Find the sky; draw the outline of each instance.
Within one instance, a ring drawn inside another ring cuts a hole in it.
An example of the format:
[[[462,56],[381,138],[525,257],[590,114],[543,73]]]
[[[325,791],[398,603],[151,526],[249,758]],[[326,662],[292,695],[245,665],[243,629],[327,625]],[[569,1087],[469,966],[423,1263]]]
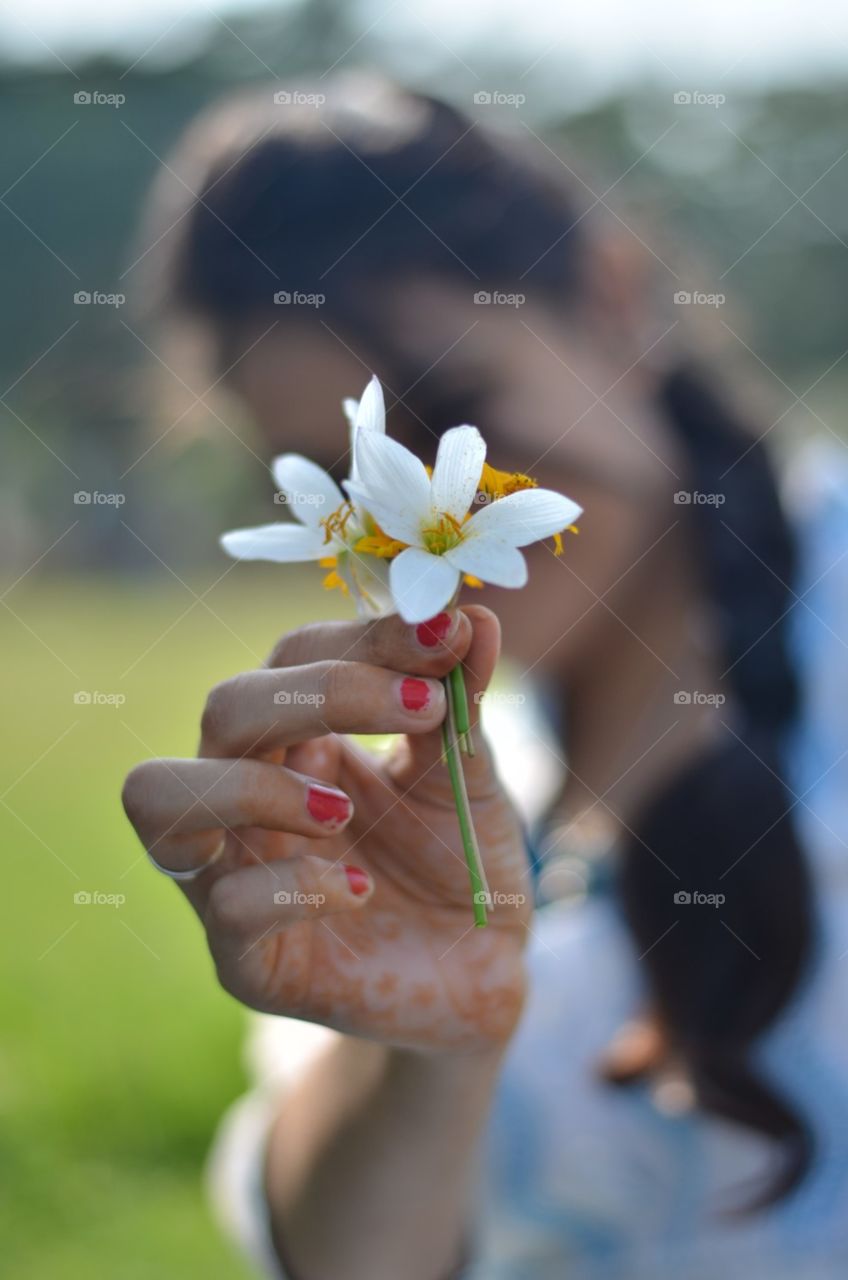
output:
[[[527,74],[550,74],[559,64],[577,65],[600,87],[649,75],[711,91],[729,79],[751,83],[806,80],[845,74],[848,45],[848,7],[840,0],[667,0],[604,0],[568,5],[559,0],[370,0],[362,6],[364,27],[385,38],[423,42],[448,51],[460,60],[483,40],[526,60]],[[15,58],[70,62],[93,51],[111,50],[131,60],[180,57],[205,32],[244,8],[288,8],[289,0],[170,0],[5,0],[0,8],[0,46]]]

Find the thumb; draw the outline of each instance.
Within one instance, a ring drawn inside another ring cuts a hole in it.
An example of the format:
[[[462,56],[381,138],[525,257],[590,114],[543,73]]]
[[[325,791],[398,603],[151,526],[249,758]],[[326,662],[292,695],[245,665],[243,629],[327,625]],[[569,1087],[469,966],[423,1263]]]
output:
[[[462,755],[462,763],[470,799],[479,799],[492,793],[498,786],[490,752],[479,729],[479,716],[483,694],[488,687],[500,654],[501,630],[497,617],[490,609],[479,605],[470,605],[462,609],[472,628],[471,642],[460,665],[465,684],[475,751],[474,757]],[[418,798],[446,804],[453,803],[448,771],[443,761],[444,749],[441,725],[435,732],[406,738],[404,748],[391,766],[395,782],[404,789],[414,788]]]

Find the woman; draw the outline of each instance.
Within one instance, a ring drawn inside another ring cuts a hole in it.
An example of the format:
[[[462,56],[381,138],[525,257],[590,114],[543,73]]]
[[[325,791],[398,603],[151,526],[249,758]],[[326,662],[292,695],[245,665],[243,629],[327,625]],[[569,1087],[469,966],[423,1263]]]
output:
[[[266,668],[218,686],[207,701],[198,761],[147,762],[128,778],[126,809],[159,868],[178,875],[204,926],[222,984],[248,1006],[278,1016],[263,1089],[230,1119],[216,1161],[219,1202],[250,1248],[299,1280],[592,1277],[838,1276],[848,1260],[848,1092],[841,1025],[847,977],[835,958],[848,944],[840,900],[810,874],[823,829],[793,782],[817,730],[799,716],[799,678],[788,644],[798,556],[764,449],[649,305],[636,268],[577,211],[558,165],[529,158],[525,141],[496,137],[443,104],[370,81],[335,81],[319,111],[305,94],[284,108],[267,97],[225,107],[194,127],[160,186],[153,239],[170,246],[160,271],[172,305],[206,327],[221,373],[261,427],[269,454],[286,449],[340,464],[338,403],[377,372],[390,394],[389,431],[424,453],[443,429],[467,420],[481,427],[494,461],[571,494],[588,513],[562,559],[535,547],[527,589],[478,597],[496,608],[520,682],[540,686],[569,768],[545,826],[549,866],[578,849],[592,866],[592,893],[579,909],[553,902],[531,919],[524,842],[485,751],[469,765],[473,808],[492,887],[512,901],[484,932],[468,928],[467,886],[439,753],[440,676],[461,660],[473,695],[486,690],[499,649],[499,624],[484,603],[454,611],[417,630],[397,621],[310,627],[282,638]],[[404,734],[390,762],[374,762],[339,735],[353,731]],[[405,681],[424,681],[424,708],[404,705]],[[307,690],[327,701],[292,700],[283,715],[273,694]]]

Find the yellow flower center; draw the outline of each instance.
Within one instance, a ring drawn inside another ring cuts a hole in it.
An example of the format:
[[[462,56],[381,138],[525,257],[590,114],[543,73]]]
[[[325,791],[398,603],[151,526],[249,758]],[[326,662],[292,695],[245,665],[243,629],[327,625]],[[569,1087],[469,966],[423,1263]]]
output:
[[[462,527],[460,522],[447,513],[440,513],[434,524],[421,528],[422,543],[425,549],[434,555],[442,555],[453,547],[457,546],[462,539]]]

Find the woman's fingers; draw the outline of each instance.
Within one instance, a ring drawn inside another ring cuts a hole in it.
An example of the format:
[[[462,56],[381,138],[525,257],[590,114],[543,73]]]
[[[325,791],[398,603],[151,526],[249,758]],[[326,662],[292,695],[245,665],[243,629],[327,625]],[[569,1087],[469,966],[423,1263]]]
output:
[[[473,626],[464,611],[445,612],[424,624],[409,626],[396,614],[373,622],[322,623],[303,627],[285,636],[276,647],[265,670],[240,675],[212,689],[203,717],[200,755],[213,757],[262,754],[329,733],[427,733],[440,726],[446,706],[440,680],[458,661],[465,660],[473,678],[488,679],[475,672],[469,658]]]
[[[439,678],[466,655],[471,639],[471,625],[461,611],[446,611],[430,621],[416,626],[405,623],[398,614],[371,621],[349,621],[310,624],[285,635],[277,644],[266,665],[273,668],[291,667],[319,661],[358,662],[402,672]]]
[[[202,718],[201,756],[232,757],[252,755],[330,733],[426,733],[441,724],[445,710],[445,695],[439,680],[357,662],[326,660],[306,665],[244,673],[213,688]]]
[[[337,833],[348,823],[353,812],[352,801],[338,788],[273,764],[252,760],[174,760],[150,760],[134,769],[126,781],[123,796],[125,809],[143,844],[161,866],[178,871],[199,867],[217,850],[222,834],[235,828],[256,827],[319,838]]]
[[[475,756],[462,755],[462,764],[469,796],[473,799],[485,797],[498,787],[489,752],[479,727],[481,705],[500,653],[501,634],[499,621],[494,613],[486,607],[473,605],[464,610],[472,634],[462,667],[475,746]],[[443,765],[443,746],[441,734],[410,738],[395,763],[393,773],[395,783],[405,789],[414,787],[417,796],[451,804],[452,800],[448,771]]]
[[[214,882],[202,911],[211,949],[224,979],[228,968],[235,969],[260,942],[299,922],[358,909],[368,901],[374,890],[374,882],[362,868],[327,861],[311,854],[273,862],[267,866],[249,866],[220,877]]]
[[[300,921],[353,909],[364,904],[372,894],[374,885],[370,876],[360,868],[326,860],[312,855],[303,855],[275,862],[271,865],[245,867],[218,878],[209,894],[204,915],[206,927],[218,943],[235,945]]]

